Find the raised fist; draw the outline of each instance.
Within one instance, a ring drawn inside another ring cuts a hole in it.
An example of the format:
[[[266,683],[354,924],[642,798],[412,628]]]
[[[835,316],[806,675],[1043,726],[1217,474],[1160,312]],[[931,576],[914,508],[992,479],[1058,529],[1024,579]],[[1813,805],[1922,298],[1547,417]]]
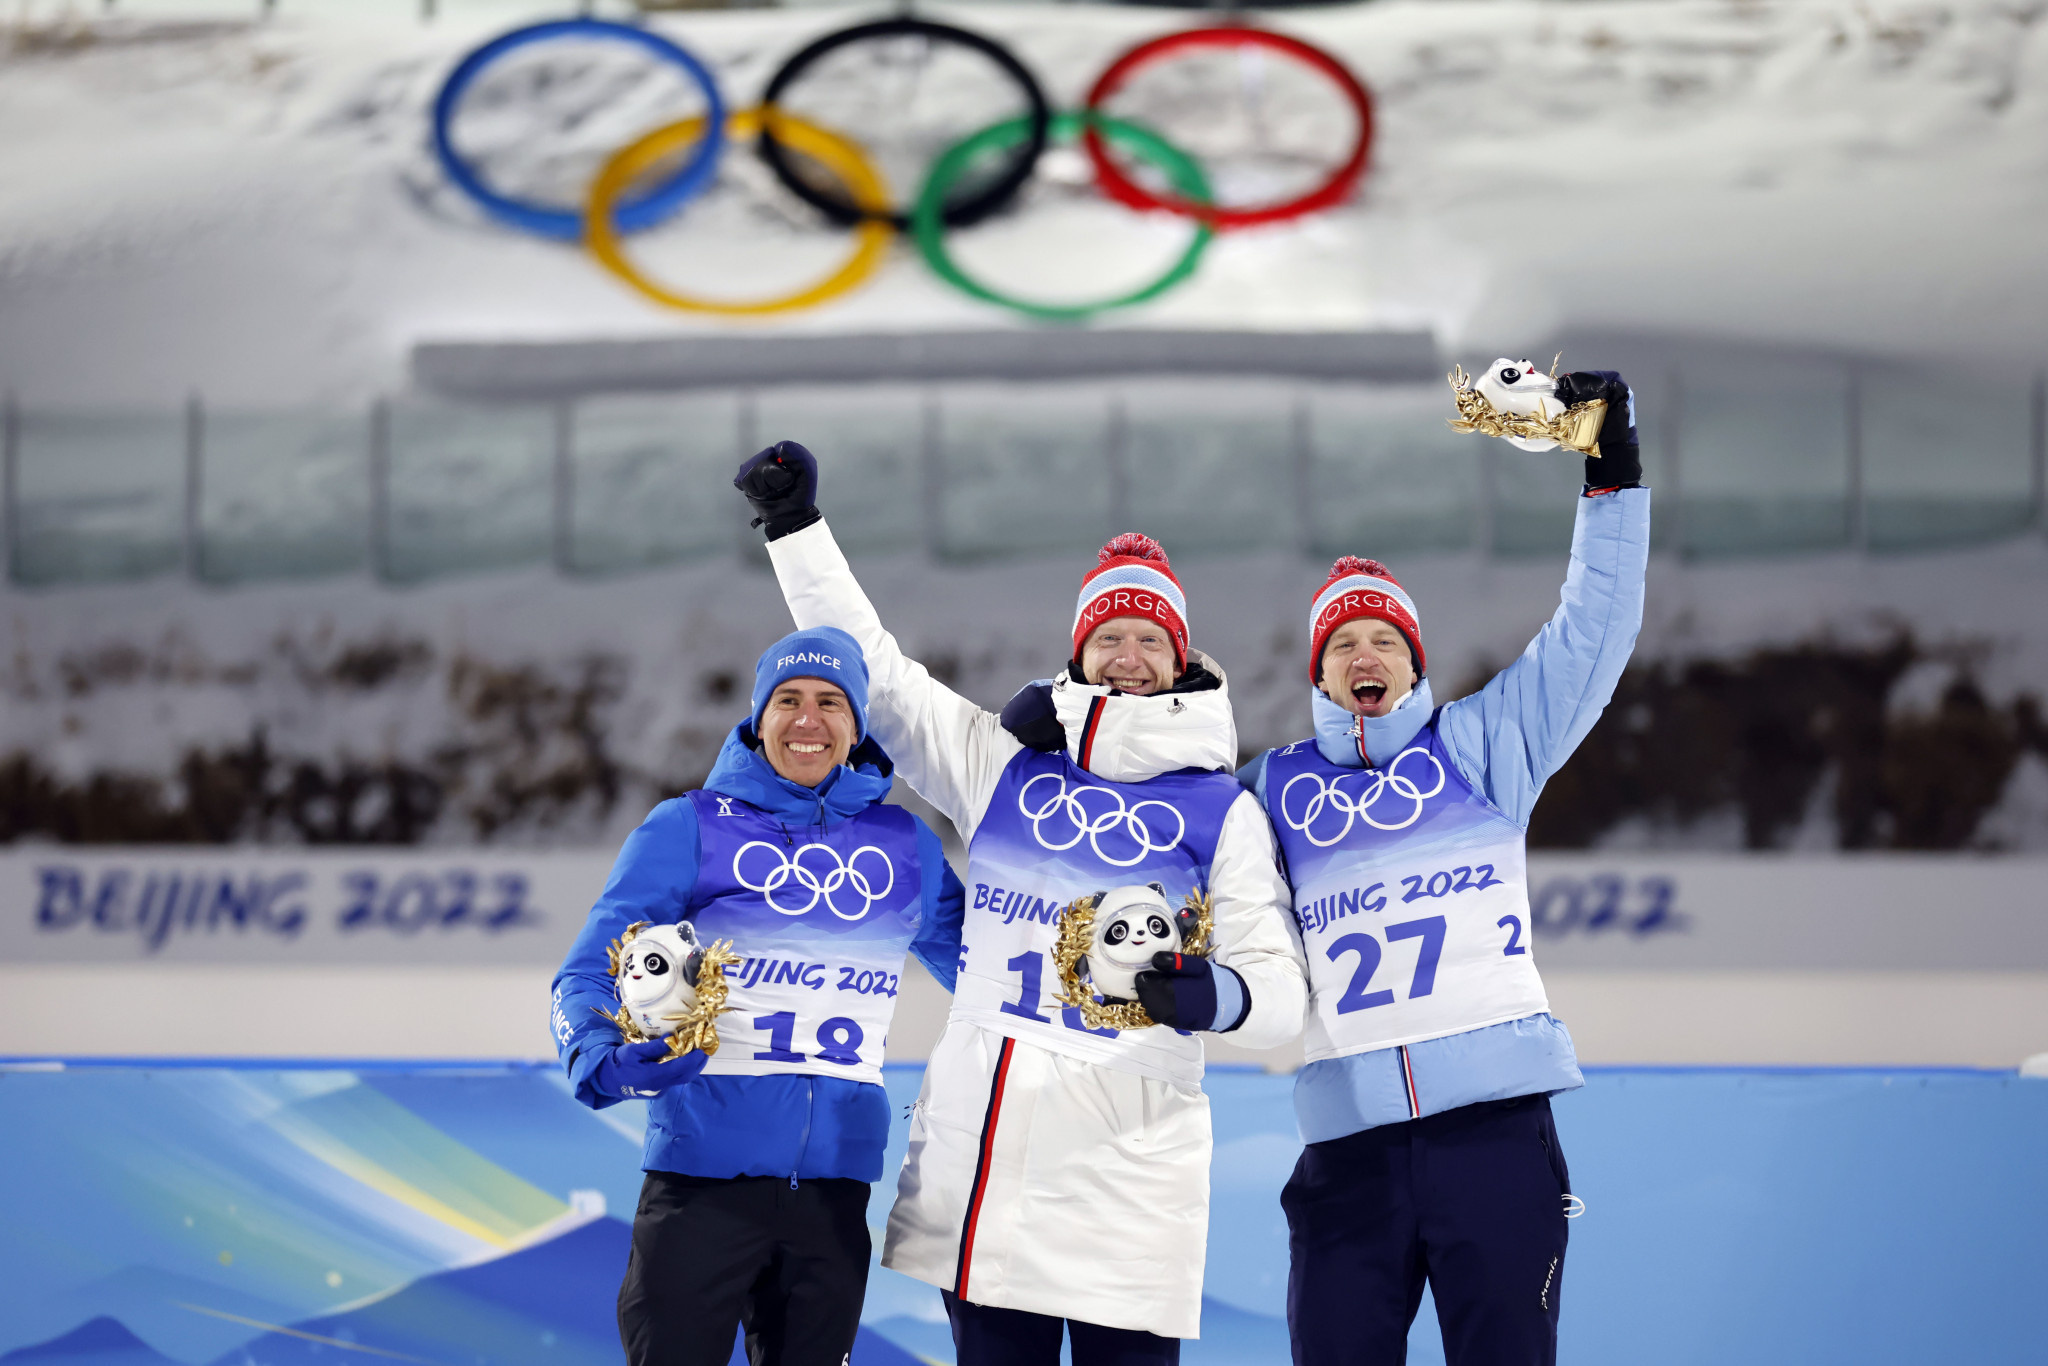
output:
[[[1585,487],[1601,489],[1638,486],[1642,476],[1639,441],[1635,425],[1632,391],[1618,373],[1607,371],[1582,371],[1561,376],[1556,382],[1555,397],[1568,406],[1603,399],[1608,405],[1599,437],[1600,457],[1585,459]]]
[[[793,441],[780,441],[756,454],[743,464],[732,483],[744,494],[756,514],[752,525],[763,527],[770,542],[812,524],[822,516],[815,505],[818,479],[817,459],[802,445]]]

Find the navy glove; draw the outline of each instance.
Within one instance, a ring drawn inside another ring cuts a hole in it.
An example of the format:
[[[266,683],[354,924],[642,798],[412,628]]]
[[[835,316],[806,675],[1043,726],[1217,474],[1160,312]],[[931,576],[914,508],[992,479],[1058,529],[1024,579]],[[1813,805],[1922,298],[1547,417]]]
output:
[[[1140,1004],[1156,1023],[1188,1031],[1228,1031],[1240,1025],[1249,1007],[1249,993],[1239,974],[1204,957],[1162,951],[1154,955],[1152,970],[1141,972],[1134,978]]]
[[[599,1062],[591,1077],[592,1087],[600,1093],[618,1099],[655,1096],[667,1088],[694,1080],[703,1070],[709,1057],[700,1050],[693,1050],[679,1058],[666,1062],[661,1061],[670,1048],[666,1040],[614,1045]]]
[[[741,467],[733,483],[746,497],[756,515],[751,525],[765,528],[766,538],[771,541],[813,524],[822,517],[816,505],[818,474],[816,458],[802,445],[793,441],[780,441],[756,454]]]
[[[1635,426],[1631,391],[1618,373],[1609,371],[1574,372],[1558,378],[1555,396],[1568,406],[1599,399],[1607,400],[1608,406],[1599,438],[1600,458],[1585,459],[1585,484],[1590,490],[1640,486],[1642,472],[1638,434]]]

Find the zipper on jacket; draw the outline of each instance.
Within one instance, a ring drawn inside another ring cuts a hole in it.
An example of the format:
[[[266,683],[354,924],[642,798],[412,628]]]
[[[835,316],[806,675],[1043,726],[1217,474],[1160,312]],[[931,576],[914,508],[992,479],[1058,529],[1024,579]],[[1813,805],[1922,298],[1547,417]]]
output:
[[[789,1185],[792,1190],[798,1189],[798,1174],[807,1151],[808,1139],[812,1128],[815,1109],[815,1078],[806,1077],[808,1093],[806,1120],[800,1136],[798,1153],[790,1177]]]

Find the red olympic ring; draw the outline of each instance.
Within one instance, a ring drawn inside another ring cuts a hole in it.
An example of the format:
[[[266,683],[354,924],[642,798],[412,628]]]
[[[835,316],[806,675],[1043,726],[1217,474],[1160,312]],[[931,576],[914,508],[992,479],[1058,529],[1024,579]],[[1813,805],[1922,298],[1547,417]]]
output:
[[[1357,141],[1346,161],[1319,186],[1291,201],[1233,209],[1156,195],[1133,182],[1114,162],[1098,129],[1091,122],[1084,134],[1084,144],[1104,193],[1118,202],[1139,210],[1162,209],[1200,220],[1219,230],[1288,220],[1335,206],[1347,196],[1365,170],[1373,131],[1372,98],[1356,78],[1337,58],[1303,41],[1270,31],[1240,27],[1207,27],[1169,34],[1140,44],[1124,53],[1101,74],[1087,97],[1085,108],[1093,114],[1123,86],[1136,68],[1159,57],[1190,49],[1264,47],[1283,53],[1323,72],[1342,90],[1360,119]]]

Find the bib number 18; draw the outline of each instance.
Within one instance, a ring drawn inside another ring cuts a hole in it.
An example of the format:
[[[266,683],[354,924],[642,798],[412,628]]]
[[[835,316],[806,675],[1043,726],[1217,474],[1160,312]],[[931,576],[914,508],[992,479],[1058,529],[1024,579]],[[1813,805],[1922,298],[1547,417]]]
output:
[[[845,1017],[833,1017],[820,1023],[817,1028],[818,1056],[820,1060],[846,1066],[856,1066],[860,1064],[859,1050],[865,1034],[858,1022]],[[769,1033],[769,1048],[753,1053],[754,1060],[799,1063],[806,1060],[804,1053],[791,1049],[797,1018],[795,1011],[784,1011],[753,1018],[754,1028]]]

